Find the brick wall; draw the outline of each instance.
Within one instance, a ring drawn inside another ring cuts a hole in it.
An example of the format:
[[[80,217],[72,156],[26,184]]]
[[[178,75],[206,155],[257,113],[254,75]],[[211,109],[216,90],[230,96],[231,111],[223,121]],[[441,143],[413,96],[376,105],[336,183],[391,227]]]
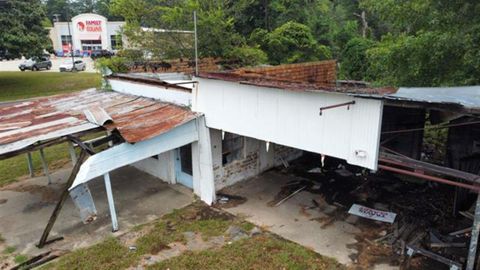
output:
[[[303,154],[303,151],[293,148],[278,145],[271,143],[269,152],[266,151],[265,142],[253,138],[245,137],[244,146],[245,150],[244,157],[222,166],[221,146],[222,140],[220,130],[210,129],[213,159],[213,165],[215,184],[215,189],[218,190],[255,176],[275,166],[282,165],[281,158],[287,161],[291,161],[299,157]]]
[[[267,67],[246,68],[240,69],[235,73],[243,75],[255,77],[260,77],[297,82],[306,82],[318,84],[325,84],[329,85],[335,83],[336,79],[336,60],[327,60],[325,61],[312,62],[295,64],[289,64]]]

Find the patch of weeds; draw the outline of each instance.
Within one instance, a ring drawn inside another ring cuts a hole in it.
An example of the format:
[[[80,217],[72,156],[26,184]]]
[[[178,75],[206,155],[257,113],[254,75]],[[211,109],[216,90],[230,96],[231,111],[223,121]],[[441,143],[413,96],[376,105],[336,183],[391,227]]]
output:
[[[243,230],[248,233],[249,232],[255,227],[255,225],[249,222],[243,221],[238,224],[237,225]]]
[[[233,222],[232,217],[220,212],[216,211],[201,203],[196,203],[181,209],[175,210],[171,213],[164,216],[160,221],[156,223],[151,230],[136,241],[137,249],[138,253],[145,254],[155,254],[168,247],[167,245],[174,242],[179,242],[186,243],[184,232],[191,232],[200,233],[205,240],[211,237],[222,235]]]
[[[219,249],[212,249],[196,252],[189,251],[181,255],[158,263],[149,267],[148,269],[219,269],[284,269],[316,269],[329,270],[346,269],[344,266],[332,259],[324,257],[302,246],[272,235],[262,235],[254,238],[249,238],[238,241]]]
[[[16,251],[16,248],[12,246],[8,246],[8,248],[7,246],[3,252],[5,254],[11,254]]]
[[[131,265],[136,261],[136,255],[128,250],[128,248],[122,245],[118,239],[114,238],[108,238],[104,241],[91,247],[80,249],[61,257],[58,261],[48,265],[44,269],[71,270],[87,270],[120,269],[125,269]]]
[[[20,254],[18,256],[17,254],[14,258],[14,262],[17,264],[19,264],[23,263],[28,260],[28,257],[24,255]]]
[[[155,254],[164,249],[169,247],[167,245],[172,242],[178,241],[179,242],[184,242],[183,235],[180,235],[169,226],[168,222],[162,221],[156,223],[152,229],[146,234],[139,238],[136,242],[137,248],[137,252],[141,254]]]

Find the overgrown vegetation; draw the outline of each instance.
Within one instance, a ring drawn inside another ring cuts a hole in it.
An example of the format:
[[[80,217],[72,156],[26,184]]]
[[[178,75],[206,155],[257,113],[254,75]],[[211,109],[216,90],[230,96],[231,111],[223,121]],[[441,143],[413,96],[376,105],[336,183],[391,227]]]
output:
[[[151,53],[152,58],[160,60],[179,57],[193,59],[193,37],[183,34],[141,32],[139,26],[168,29],[193,30],[192,13],[195,9],[198,13],[199,52],[202,57],[208,56],[224,58],[225,62],[236,62],[249,65],[265,62],[261,50],[268,56],[266,62],[271,64],[290,63],[334,58],[340,60],[340,78],[372,81],[379,85],[408,86],[470,85],[480,83],[480,49],[477,45],[480,40],[480,18],[476,15],[480,10],[480,3],[476,1],[424,0],[392,1],[376,0],[316,0],[312,1],[292,0],[270,0],[203,1],[193,0],[171,1],[157,0],[111,0],[110,11],[114,14],[125,18],[127,22],[125,33],[133,43]]]
[[[5,101],[29,98],[34,97],[45,96],[81,90],[100,86],[100,75],[95,73],[84,73],[86,72],[76,73],[40,72],[0,72],[0,102]]]
[[[252,229],[253,225],[238,218],[224,212],[215,210],[202,203],[198,202],[165,216],[153,223],[135,227],[130,233],[137,237],[132,240],[128,233],[119,239],[109,238],[94,246],[77,250],[62,257],[58,260],[42,267],[41,269],[69,270],[74,269],[124,269],[137,266],[142,258],[153,256],[164,250],[170,249],[169,244],[174,242],[187,243],[184,233],[189,232],[200,235],[207,242],[211,237],[225,235],[228,228],[233,225],[248,231]],[[188,251],[179,256],[152,266],[151,269],[345,269],[334,260],[324,257],[306,248],[267,233],[263,234],[221,246],[197,252]],[[135,249],[128,249],[132,242]]]

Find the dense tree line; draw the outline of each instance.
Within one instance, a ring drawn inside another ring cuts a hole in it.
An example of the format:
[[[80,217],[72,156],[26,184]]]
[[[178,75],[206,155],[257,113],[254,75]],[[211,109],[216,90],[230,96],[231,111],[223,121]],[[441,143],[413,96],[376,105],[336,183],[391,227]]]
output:
[[[291,0],[112,0],[110,13],[127,18],[131,30],[143,44],[148,42],[134,28],[143,26],[172,29],[193,29],[192,11],[197,9],[199,20],[198,25],[201,56],[219,56],[231,60],[239,65],[265,63],[274,64],[299,62],[334,58],[339,60],[340,76],[347,79],[372,81],[382,85],[426,86],[478,84],[480,68],[480,16],[480,1],[471,0]],[[151,35],[151,46],[173,47],[172,52],[176,52],[182,56],[191,57],[191,45],[185,44],[179,46],[180,42],[168,42],[168,38]],[[171,56],[163,54],[158,57]]]

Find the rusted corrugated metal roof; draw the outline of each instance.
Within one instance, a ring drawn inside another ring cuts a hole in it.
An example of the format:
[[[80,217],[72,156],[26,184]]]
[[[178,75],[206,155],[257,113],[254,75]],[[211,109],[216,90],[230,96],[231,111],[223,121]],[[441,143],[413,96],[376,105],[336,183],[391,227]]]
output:
[[[46,140],[90,130],[99,126],[88,121],[83,111],[98,108],[102,108],[113,119],[113,123],[109,123],[104,126],[109,130],[118,129],[123,138],[128,142],[133,143],[149,139],[196,118],[198,114],[193,112],[188,108],[162,102],[156,100],[108,91],[98,91],[94,89],[73,93],[41,98],[12,103],[0,104],[0,155],[26,147],[38,141]]]
[[[240,74],[233,72],[211,72],[207,73],[200,73],[198,77],[210,79],[214,79],[237,82],[242,84],[246,84],[264,87],[268,87],[288,90],[293,91],[310,91],[331,92],[353,94],[382,95],[397,93],[397,89],[392,87],[377,88],[359,87],[358,88],[352,87],[344,87],[336,86],[334,81],[330,84],[322,83],[315,83],[292,81],[281,79],[277,79],[269,77],[247,74]]]

